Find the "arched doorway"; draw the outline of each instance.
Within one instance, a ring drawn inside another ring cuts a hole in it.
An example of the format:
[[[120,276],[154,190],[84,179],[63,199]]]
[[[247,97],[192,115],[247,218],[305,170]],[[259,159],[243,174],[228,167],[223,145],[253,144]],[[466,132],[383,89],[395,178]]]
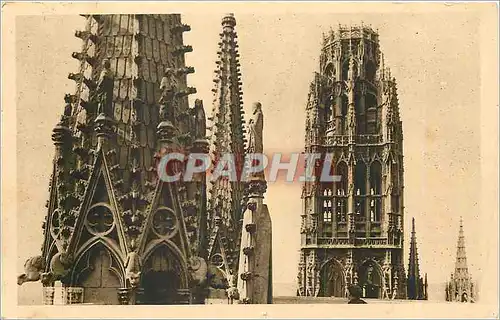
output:
[[[379,266],[376,262],[372,260],[368,260],[362,264],[359,268],[358,273],[359,284],[363,291],[363,298],[381,298],[382,281],[382,277],[381,270]]]
[[[185,272],[178,258],[167,246],[163,245],[154,250],[145,261],[143,269],[142,286],[144,289],[144,294],[143,303],[146,304],[160,305],[177,304],[179,299],[179,289],[186,289],[187,285],[185,279]]]
[[[467,302],[469,301],[468,296],[466,292],[463,292],[461,298],[461,302]]]
[[[75,284],[84,288],[84,303],[114,305],[119,304],[117,292],[118,288],[122,287],[122,281],[120,263],[107,247],[100,243],[97,243],[87,251],[77,263],[74,273]]]
[[[332,259],[324,265],[321,271],[321,284],[320,289],[319,296],[326,297],[344,297],[345,289],[345,281],[343,272],[342,267],[336,260]]]

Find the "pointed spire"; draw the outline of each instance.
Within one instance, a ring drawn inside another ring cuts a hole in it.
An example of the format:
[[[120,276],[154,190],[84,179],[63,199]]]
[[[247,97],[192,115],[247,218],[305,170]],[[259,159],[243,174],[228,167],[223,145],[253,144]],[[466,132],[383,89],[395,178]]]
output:
[[[477,300],[475,289],[475,283],[473,283],[468,271],[465,246],[465,240],[462,217],[460,217],[460,221],[459,234],[457,244],[457,253],[454,273],[451,274],[450,282],[448,282],[447,301],[454,301],[467,302]]]
[[[455,267],[454,278],[457,279],[468,279],[469,277],[467,262],[465,246],[465,239],[463,227],[463,221],[461,216],[460,219],[459,234],[457,244],[457,251]]]
[[[410,249],[408,271],[408,284],[407,288],[408,292],[408,299],[423,299],[425,293],[424,284],[421,282],[419,265],[416,234],[415,222],[415,218],[412,218],[412,228],[410,244]]]
[[[234,29],[236,22],[234,15],[231,13],[224,16],[221,23],[223,30],[220,36],[218,55],[218,60],[216,66],[213,93],[214,91],[214,102],[212,114],[213,120],[212,143],[211,145],[212,153],[231,152],[234,154],[241,154],[244,150],[243,136],[240,134],[243,130],[244,124],[241,86],[242,86],[239,60],[238,45],[236,40],[237,35]]]
[[[212,168],[216,168],[218,160],[224,155],[230,155],[234,156],[237,174],[241,173],[245,151],[245,147],[242,87],[237,38],[235,30],[236,20],[233,14],[227,14],[221,19],[222,31],[220,35],[218,54],[216,65],[213,93],[214,94],[211,125],[210,154],[213,164]],[[211,196],[208,205],[210,223],[213,227],[219,219],[221,229],[238,230],[237,225],[241,217],[242,210],[243,187],[241,183],[227,184],[218,179],[209,186]],[[233,248],[239,244],[231,242],[227,246],[233,246],[232,253],[237,255],[239,251]],[[237,235],[231,235],[234,239],[236,239]],[[211,247],[208,252],[213,252]],[[219,232],[215,228],[213,232]]]
[[[417,245],[416,235],[415,224],[415,218],[412,218],[412,228],[410,244],[410,254],[409,258],[408,277],[412,277],[416,279],[420,279],[419,268],[418,254]]]

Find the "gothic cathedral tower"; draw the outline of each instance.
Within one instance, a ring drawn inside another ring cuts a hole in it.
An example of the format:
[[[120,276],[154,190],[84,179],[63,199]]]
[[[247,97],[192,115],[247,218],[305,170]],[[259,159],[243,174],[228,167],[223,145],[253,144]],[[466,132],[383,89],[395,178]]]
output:
[[[362,288],[364,298],[406,298],[406,279],[403,263],[403,184],[403,136],[398,103],[396,83],[389,70],[384,65],[377,32],[366,26],[348,27],[339,26],[337,30],[324,37],[320,58],[319,71],[315,73],[310,88],[306,109],[305,153],[321,153],[324,161],[329,153],[333,156],[331,172],[342,178],[339,182],[321,182],[318,176],[314,182],[305,182],[303,189],[303,209],[301,227],[301,247],[298,278],[298,294],[302,296],[327,296],[346,297],[348,285],[357,284]]]
[[[206,294],[205,289],[207,266],[207,231],[205,176],[199,176],[196,181],[168,183],[158,178],[162,173],[157,171],[157,165],[162,153],[177,150],[208,153],[208,142],[205,138],[205,118],[201,101],[197,101],[194,108],[188,106],[188,95],[197,91],[187,85],[187,75],[195,71],[193,67],[186,67],[184,54],[193,49],[183,44],[183,32],[191,30],[189,26],[182,24],[180,14],[149,15],[116,15],[86,15],[86,29],[75,33],[83,42],[81,51],[72,54],[79,61],[80,69],[68,77],[76,82],[76,90],[65,97],[66,104],[62,118],[53,131],[55,153],[46,218],[44,225],[44,241],[41,255],[27,260],[25,267],[26,273],[18,277],[18,283],[42,280],[47,305],[54,303],[55,284],[61,285],[64,303],[124,304],[157,304],[202,303]]]

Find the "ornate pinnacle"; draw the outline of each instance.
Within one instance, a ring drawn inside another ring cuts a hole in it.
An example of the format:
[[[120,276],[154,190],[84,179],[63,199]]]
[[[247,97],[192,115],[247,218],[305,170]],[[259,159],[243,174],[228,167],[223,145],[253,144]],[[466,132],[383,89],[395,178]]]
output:
[[[95,130],[97,134],[97,137],[108,137],[114,134],[116,129],[115,126],[115,121],[111,118],[102,113],[100,114],[99,114],[95,120]]]
[[[223,18],[221,23],[223,27],[234,28],[236,25],[236,21],[233,13],[227,13]]]

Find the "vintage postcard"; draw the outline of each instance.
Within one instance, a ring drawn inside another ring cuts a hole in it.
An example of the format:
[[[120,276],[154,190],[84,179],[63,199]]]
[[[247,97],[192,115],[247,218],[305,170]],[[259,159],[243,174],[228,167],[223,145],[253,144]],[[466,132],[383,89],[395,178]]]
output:
[[[32,3],[2,2],[2,317],[199,318],[352,318],[433,317],[498,318],[498,3],[489,2],[420,3],[302,2],[174,2]]]

